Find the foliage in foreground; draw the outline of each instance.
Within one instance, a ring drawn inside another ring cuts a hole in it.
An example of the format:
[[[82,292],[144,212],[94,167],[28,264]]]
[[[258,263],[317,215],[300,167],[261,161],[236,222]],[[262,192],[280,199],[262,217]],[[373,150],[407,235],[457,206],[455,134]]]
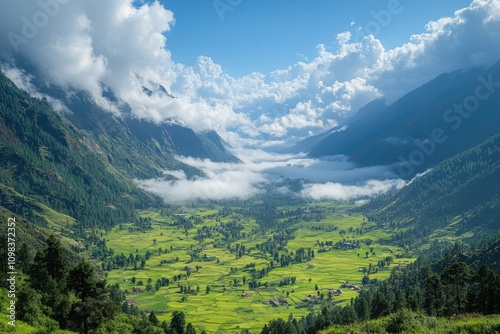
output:
[[[27,263],[23,263],[22,267],[27,269],[25,273],[21,271],[16,280],[16,294],[15,327],[0,322],[0,333],[33,333],[37,334],[54,333],[61,334],[75,332],[81,333],[104,334],[116,333],[125,334],[131,333],[140,334],[196,334],[191,323],[186,324],[183,311],[174,312],[170,324],[164,322],[160,323],[153,312],[147,314],[126,303],[118,285],[107,286],[107,282],[98,275],[90,262],[83,261],[71,266],[67,258],[67,253],[58,238],[52,235],[47,240],[47,246],[43,251],[39,251],[33,259],[27,258]],[[8,302],[6,290],[0,288],[0,311],[6,315]]]
[[[287,323],[281,319],[274,320],[264,326],[260,334],[279,334],[283,333],[312,334],[331,327],[345,329],[352,324],[356,328],[371,319],[378,329],[369,333],[418,333],[421,329],[424,333],[437,319],[431,317],[454,317],[472,313],[487,315],[500,314],[500,274],[484,264],[477,270],[462,262],[456,261],[456,257],[464,252],[459,245],[455,246],[443,254],[437,247],[420,256],[416,262],[404,268],[395,267],[389,278],[382,282],[373,282],[348,304],[342,307],[337,305],[325,307],[317,314],[311,314],[297,321],[290,319]],[[479,322],[472,333],[494,333],[500,326],[482,329],[484,324]],[[380,325],[376,320],[387,316],[388,325]],[[498,238],[489,243],[494,245]],[[483,250],[488,253],[489,247]]]
[[[335,325],[324,331],[320,332],[322,334],[368,334],[403,333],[426,334],[432,333],[443,334],[467,333],[470,334],[489,334],[500,333],[500,315],[488,316],[483,316],[475,314],[465,314],[450,318],[438,318],[425,315],[407,310],[403,310],[389,316],[380,319],[346,325]]]

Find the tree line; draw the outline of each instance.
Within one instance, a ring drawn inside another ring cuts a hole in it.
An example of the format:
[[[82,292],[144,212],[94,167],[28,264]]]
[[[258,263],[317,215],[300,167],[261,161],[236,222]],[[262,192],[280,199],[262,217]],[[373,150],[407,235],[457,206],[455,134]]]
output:
[[[26,244],[22,244],[18,253],[18,262],[19,280],[16,287],[16,319],[24,322],[37,328],[37,333],[51,333],[59,329],[63,329],[85,334],[98,332],[115,333],[118,327],[124,332],[142,334],[197,334],[194,326],[190,323],[186,324],[184,312],[174,311],[170,323],[158,321],[155,313],[142,311],[132,304],[127,303],[119,285],[108,285],[105,279],[96,270],[95,265],[85,259],[73,262],[68,259],[68,252],[63,246],[59,238],[52,235],[46,239],[46,248],[38,252],[33,256]],[[155,282],[159,285],[168,284],[168,279]],[[4,267],[3,258],[0,265]]]
[[[367,284],[363,290],[345,306],[328,304],[317,314],[312,313],[298,320],[291,317],[286,321],[282,319],[273,320],[264,326],[260,334],[314,334],[333,325],[345,325],[372,319],[376,319],[407,310],[436,317],[448,317],[465,313],[494,314],[500,314],[500,272],[490,269],[485,263],[477,269],[462,261],[457,261],[457,258],[463,257],[463,247],[456,245],[452,248],[445,251],[435,245],[432,249],[422,254],[416,262],[405,267],[395,267],[387,280],[380,282],[376,280],[364,280]]]

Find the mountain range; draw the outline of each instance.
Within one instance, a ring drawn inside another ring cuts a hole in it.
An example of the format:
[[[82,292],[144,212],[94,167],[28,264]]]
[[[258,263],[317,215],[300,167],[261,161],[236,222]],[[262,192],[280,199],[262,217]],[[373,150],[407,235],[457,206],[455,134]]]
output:
[[[332,131],[306,140],[296,145],[295,149],[308,152],[309,157],[320,157],[338,155],[346,155],[359,166],[388,165],[397,165],[398,174],[402,177],[410,178],[434,165],[481,143],[491,136],[500,132],[500,114],[497,109],[500,104],[500,61],[488,68],[475,68],[464,71],[443,74],[388,105],[381,99],[372,102],[363,108],[354,116]]]
[[[20,89],[4,75],[0,74],[0,186],[0,206],[42,227],[53,226],[69,231],[77,225],[81,232],[84,228],[112,226],[117,223],[132,218],[135,208],[160,204],[160,199],[138,188],[133,180],[139,178],[169,177],[163,174],[163,170],[182,170],[190,177],[203,175],[202,171],[177,161],[176,156],[189,156],[216,161],[233,162],[240,161],[227,150],[227,144],[214,132],[196,133],[191,129],[172,123],[158,124],[125,116],[117,116],[101,109],[83,93],[75,94],[65,101],[71,111],[67,113],[56,112],[45,98],[40,99],[31,97],[26,91]]]
[[[240,163],[239,159],[230,153],[228,144],[214,131],[198,133],[171,120],[159,123],[137,118],[125,106],[119,115],[103,110],[84,92],[67,93],[53,89],[49,93],[64,103],[70,111],[57,113],[46,98],[35,98],[18,87],[4,75],[0,73],[0,140],[1,166],[0,181],[1,207],[43,227],[54,226],[69,233],[80,232],[89,227],[108,227],[133,218],[135,209],[158,205],[162,200],[138,187],[134,180],[152,178],[175,179],[164,170],[182,170],[188,178],[204,176],[204,172],[177,160],[180,155],[219,162]],[[478,68],[441,75],[389,105],[383,98],[370,103],[345,122],[327,132],[309,138],[293,147],[297,151],[305,151],[313,158],[343,154],[360,166],[391,165],[400,177],[410,179],[425,171],[425,175],[417,178],[398,192],[375,199],[366,208],[371,219],[407,225],[428,235],[439,229],[454,229],[459,233],[480,228],[492,231],[498,226],[498,156],[500,117],[496,107],[500,104],[500,62],[488,68]],[[153,94],[163,94],[175,100],[162,86],[148,84],[147,90]]]

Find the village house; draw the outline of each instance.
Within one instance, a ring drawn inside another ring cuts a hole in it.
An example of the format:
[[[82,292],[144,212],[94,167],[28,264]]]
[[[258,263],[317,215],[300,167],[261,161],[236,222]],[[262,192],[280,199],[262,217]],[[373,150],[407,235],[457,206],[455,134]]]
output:
[[[289,305],[288,303],[284,301],[280,301],[273,299],[272,299],[267,302],[265,302],[265,303],[274,307],[286,306],[290,306]]]
[[[143,293],[143,290],[141,288],[137,287],[133,287],[132,292],[132,293],[136,294],[141,293]]]
[[[362,289],[359,286],[348,283],[345,283],[341,285],[341,288],[348,288],[352,290],[356,290],[357,291]]]

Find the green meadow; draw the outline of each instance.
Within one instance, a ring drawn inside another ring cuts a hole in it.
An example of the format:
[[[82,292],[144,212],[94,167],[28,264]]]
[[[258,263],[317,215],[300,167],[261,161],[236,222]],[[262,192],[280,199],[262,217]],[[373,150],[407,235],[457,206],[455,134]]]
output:
[[[160,320],[170,320],[171,311],[180,310],[185,312],[187,322],[192,322],[199,331],[204,330],[208,333],[238,333],[243,329],[248,329],[252,332],[259,332],[265,323],[277,318],[300,317],[319,310],[327,303],[345,303],[358,294],[353,288],[340,288],[346,282],[359,286],[367,270],[371,269],[368,276],[370,280],[387,278],[394,266],[403,265],[415,259],[395,257],[405,251],[396,246],[387,244],[391,232],[376,227],[361,215],[352,212],[352,205],[334,202],[325,202],[298,206],[278,207],[279,215],[274,226],[270,228],[261,228],[254,215],[237,206],[185,207],[169,208],[139,212],[139,217],[148,224],[146,228],[138,228],[138,224],[125,224],[114,228],[106,236],[106,247],[113,250],[114,256],[121,254],[127,257],[143,257],[149,252],[149,256],[142,268],[130,265],[106,271],[109,284],[119,284],[122,291],[128,291],[126,298],[141,309],[155,312]],[[301,248],[313,253],[299,261],[281,264],[277,259],[289,255],[293,258]],[[332,246],[339,242],[349,245],[358,242],[360,247],[339,249]],[[278,245],[275,252],[265,252],[262,245],[273,243]],[[393,261],[389,266],[379,267],[378,262],[391,256]],[[156,282],[162,279],[169,278],[170,284],[156,287]],[[238,226],[238,233],[231,235],[228,226]],[[288,237],[286,241],[279,241],[285,232]],[[258,282],[258,286],[249,287],[251,281]],[[137,293],[131,293],[134,287],[142,290]],[[202,239],[203,231],[210,231]],[[243,245],[245,250],[238,253]],[[285,285],[279,283],[288,280]]]

